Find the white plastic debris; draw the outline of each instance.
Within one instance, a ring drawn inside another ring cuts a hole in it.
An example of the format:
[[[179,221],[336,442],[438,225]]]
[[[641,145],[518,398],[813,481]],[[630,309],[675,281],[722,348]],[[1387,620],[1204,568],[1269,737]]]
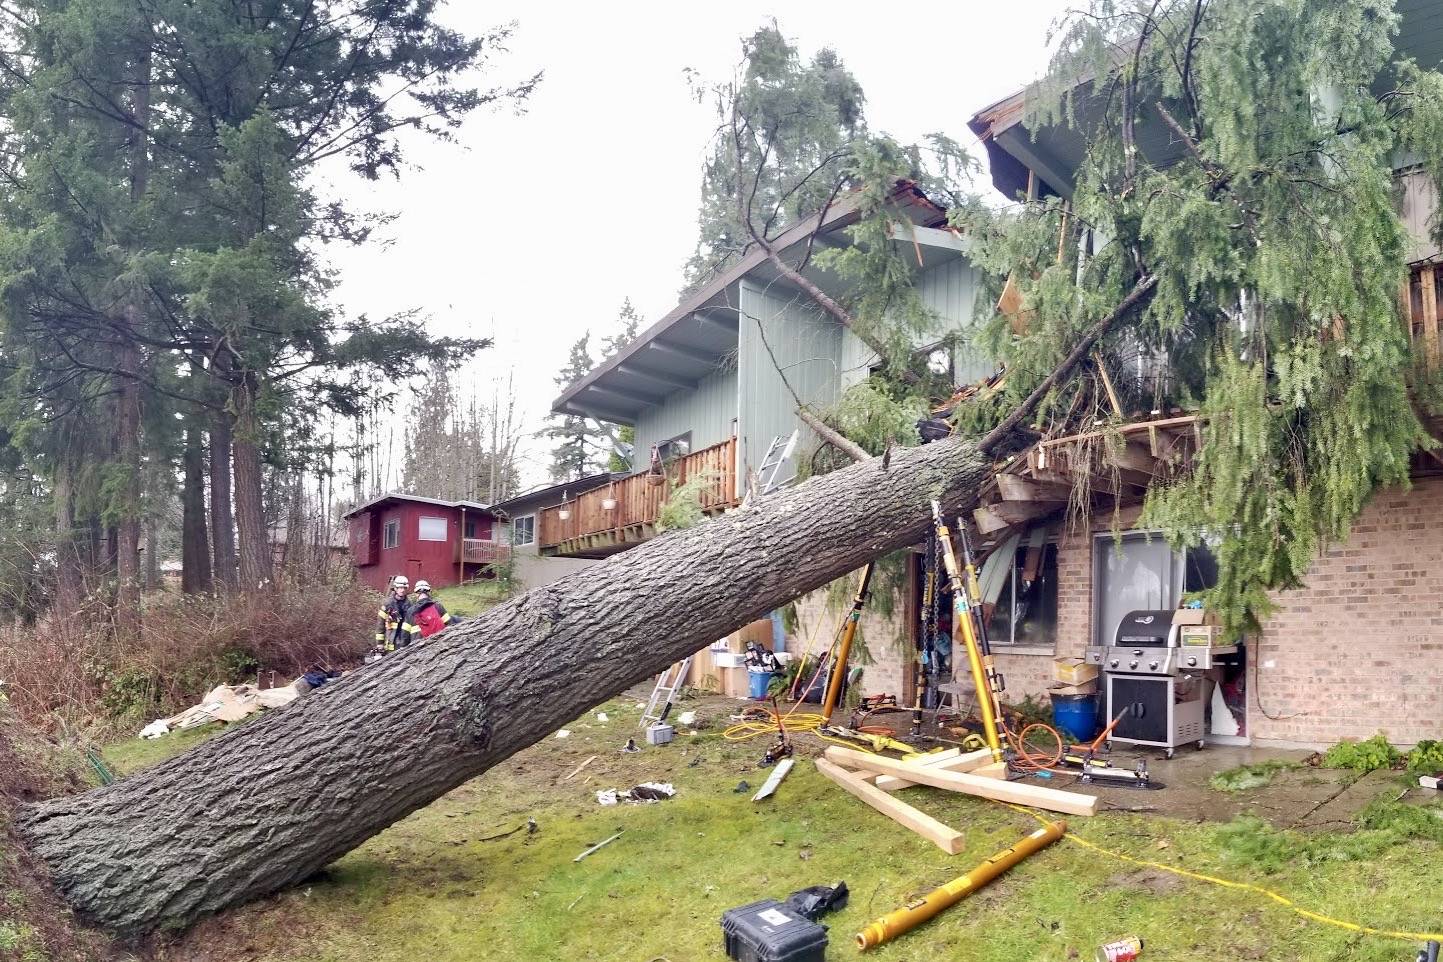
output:
[[[697,715],[695,711],[691,710],[682,713],[678,718],[679,725],[690,726],[695,723]]]
[[[599,722],[607,722],[609,719],[607,713],[603,712],[598,712],[596,715],[596,720]]]
[[[555,737],[559,739],[563,739],[569,737],[571,734],[570,730],[564,729],[560,729],[555,733]]]
[[[169,727],[165,719],[158,719],[153,721],[144,727],[139,734],[139,737],[148,739],[159,738],[169,733]]]
[[[597,792],[597,800],[600,805],[605,806],[615,806],[618,802],[618,794],[615,788]]]

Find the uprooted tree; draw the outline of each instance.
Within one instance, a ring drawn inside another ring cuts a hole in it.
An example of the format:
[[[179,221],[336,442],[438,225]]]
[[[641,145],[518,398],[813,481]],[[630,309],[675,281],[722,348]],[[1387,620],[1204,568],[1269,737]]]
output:
[[[1092,146],[1070,205],[1040,200],[1003,215],[969,208],[955,222],[972,232],[974,260],[1020,285],[1033,321],[997,345],[1009,363],[1007,383],[965,419],[990,430],[979,442],[960,437],[842,469],[688,530],[673,532],[558,583],[536,589],[429,643],[367,668],[301,701],[112,786],[35,807],[21,829],[72,904],[89,918],[127,931],[183,924],[303,878],[397,820],[550,733],[580,712],[779,605],[924,534],[933,497],[951,513],[967,509],[1001,453],[1040,411],[1046,429],[1085,408],[1077,365],[1112,352],[1167,351],[1212,425],[1194,477],[1154,507],[1181,537],[1211,532],[1224,540],[1222,596],[1235,620],[1259,600],[1259,590],[1296,580],[1317,542],[1339,532],[1377,485],[1399,479],[1422,434],[1403,387],[1409,357],[1394,298],[1402,275],[1402,229],[1390,201],[1395,151],[1412,149],[1432,179],[1443,169],[1443,83],[1437,74],[1392,61],[1393,16],[1387,5],[1364,0],[1161,2],[1119,13],[1102,0],[1065,40],[1059,77],[1093,76],[1058,122],[1089,124]],[[1179,149],[1166,163],[1137,151],[1135,133],[1142,123],[1167,125]]]

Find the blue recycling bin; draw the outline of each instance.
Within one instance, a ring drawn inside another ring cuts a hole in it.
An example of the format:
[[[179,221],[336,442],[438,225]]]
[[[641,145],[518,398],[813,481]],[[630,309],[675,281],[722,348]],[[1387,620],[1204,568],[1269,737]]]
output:
[[[763,672],[749,671],[750,697],[757,700],[765,699],[773,674],[769,672]]]
[[[1051,695],[1054,727],[1075,743],[1084,743],[1090,741],[1096,736],[1099,726],[1097,696],[1092,694],[1062,695]]]

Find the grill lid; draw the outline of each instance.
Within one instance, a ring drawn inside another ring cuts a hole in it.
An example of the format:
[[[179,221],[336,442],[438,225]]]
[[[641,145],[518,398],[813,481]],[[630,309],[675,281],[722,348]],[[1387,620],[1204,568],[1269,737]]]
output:
[[[1173,610],[1136,610],[1126,614],[1121,620],[1117,630],[1114,645],[1120,647],[1169,647],[1173,615]]]

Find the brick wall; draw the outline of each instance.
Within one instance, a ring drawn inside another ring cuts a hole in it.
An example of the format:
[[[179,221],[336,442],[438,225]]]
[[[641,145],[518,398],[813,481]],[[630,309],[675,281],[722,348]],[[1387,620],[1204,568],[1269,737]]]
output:
[[[1358,519],[1347,542],[1329,550],[1313,564],[1305,588],[1277,595],[1279,609],[1265,624],[1262,638],[1249,653],[1256,663],[1249,666],[1249,727],[1254,738],[1330,744],[1342,737],[1366,737],[1381,729],[1398,745],[1443,735],[1443,541],[1443,478],[1420,479],[1409,492],[1393,490],[1380,494]]]
[[[875,610],[875,605],[864,610],[860,627],[869,661],[864,665],[862,688],[865,694],[892,693],[901,698],[903,694],[903,681],[911,663],[910,638],[899,640],[899,629],[906,627],[906,620],[900,598],[892,617],[884,617]],[[850,594],[847,607],[827,608],[825,590],[819,590],[797,599],[798,625],[796,633],[788,638],[787,650],[801,656],[810,641],[812,654],[819,654],[828,650],[849,608]]]
[[[1358,520],[1348,541],[1326,551],[1312,566],[1305,587],[1274,596],[1279,608],[1265,625],[1261,638],[1250,639],[1248,673],[1249,733],[1254,740],[1327,745],[1343,737],[1362,738],[1381,730],[1398,745],[1443,736],[1443,527],[1443,478],[1420,479],[1410,491],[1391,490],[1379,494]],[[1059,609],[1058,656],[1080,656],[1090,639],[1092,607],[1091,532],[1073,532],[1059,544]],[[1047,671],[1034,656],[998,656],[1011,695],[1041,694],[1047,686]],[[1112,517],[1095,519],[1092,532],[1111,530]],[[1117,519],[1124,531],[1136,522],[1136,509]]]
[[[1261,638],[1250,639],[1248,673],[1249,733],[1255,740],[1327,745],[1343,737],[1364,738],[1382,729],[1396,745],[1443,736],[1443,478],[1420,479],[1409,492],[1391,490],[1379,494],[1358,520],[1348,541],[1327,551],[1313,565],[1304,588],[1277,595],[1278,611],[1267,621]],[[1135,525],[1138,510],[1095,518],[1089,530],[1069,530],[1058,542],[1059,592],[1057,655],[1079,657],[1090,643],[1092,608],[1092,534]],[[864,615],[863,632],[874,662],[865,669],[865,691],[901,693],[911,653],[895,639],[905,619],[900,607],[890,620],[870,611]],[[1053,651],[1010,653],[999,645],[994,661],[1006,680],[1009,698],[1044,697],[1051,678]],[[803,636],[787,646],[797,652],[815,626],[816,648],[828,645],[843,613],[825,610],[822,591],[798,601]],[[958,677],[966,678],[966,664],[959,651]]]

